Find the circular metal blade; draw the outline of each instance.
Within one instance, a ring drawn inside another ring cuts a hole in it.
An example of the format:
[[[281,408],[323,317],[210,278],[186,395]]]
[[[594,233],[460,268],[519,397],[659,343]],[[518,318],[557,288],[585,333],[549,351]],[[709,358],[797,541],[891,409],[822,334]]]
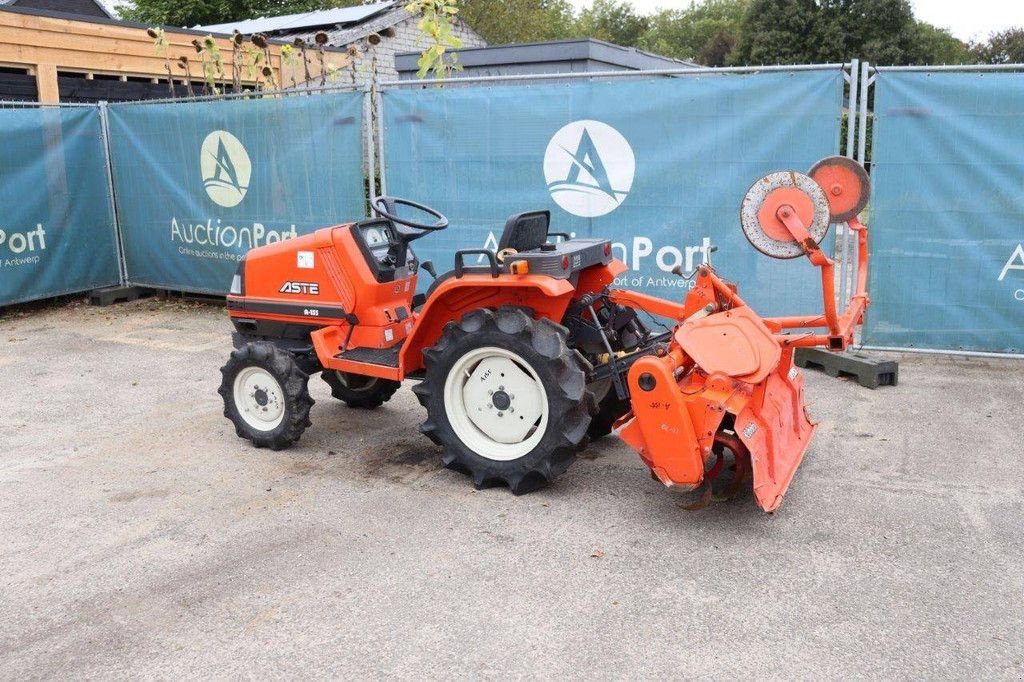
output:
[[[784,171],[769,174],[756,181],[743,198],[740,212],[741,226],[745,236],[758,251],[773,258],[790,259],[804,255],[804,250],[796,240],[778,237],[786,233],[785,226],[772,215],[766,219],[761,210],[773,191],[787,188],[799,190],[809,200],[813,210],[813,215],[806,227],[815,243],[820,243],[827,233],[830,223],[829,204],[824,190],[810,177],[795,171]],[[761,220],[778,221],[778,224],[764,225]]]
[[[839,156],[833,156],[822,159],[813,165],[808,174],[825,192],[830,208],[830,220],[834,223],[844,222],[856,217],[868,203],[870,192],[870,178],[862,165],[850,158]]]

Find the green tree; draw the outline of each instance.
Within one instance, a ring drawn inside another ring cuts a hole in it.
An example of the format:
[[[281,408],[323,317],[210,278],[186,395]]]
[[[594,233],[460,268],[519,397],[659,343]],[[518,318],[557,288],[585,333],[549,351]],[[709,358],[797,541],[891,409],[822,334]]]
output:
[[[576,34],[626,46],[636,46],[649,27],[650,21],[648,17],[637,14],[632,5],[628,2],[616,0],[595,0],[592,6],[583,9],[579,14],[576,25]]]
[[[461,17],[490,44],[495,45],[523,42],[534,42],[558,39],[575,35],[575,17],[571,6],[567,0],[461,0],[459,4]]]
[[[915,45],[914,51],[917,64],[969,64],[978,61],[969,46],[952,35],[948,30],[939,28],[925,22],[916,22],[914,39]]]
[[[188,27],[237,21],[262,16],[272,16],[311,11],[335,4],[321,0],[132,0],[132,2],[119,8],[121,18],[146,24]]]
[[[839,62],[855,57],[877,64],[902,64],[915,63],[915,20],[909,0],[821,0],[821,43],[814,60],[826,62]]]
[[[699,4],[694,2],[686,9],[659,11],[650,17],[648,29],[641,38],[637,46],[654,53],[686,60],[692,60],[707,66],[721,66],[726,64],[739,36],[741,23],[751,0],[708,0]]]
[[[735,50],[733,61],[740,64],[796,64],[814,62],[820,50],[819,45],[823,31],[822,14],[814,0],[753,0],[748,7],[740,26],[740,35]]]
[[[711,67],[720,67],[728,65],[736,46],[738,33],[723,28],[717,31],[697,55],[694,61],[700,64]]]
[[[749,64],[842,62],[854,57],[883,65],[946,63],[961,63],[971,61],[965,46],[947,31],[915,20],[910,0],[772,0],[753,0],[741,24],[741,34],[734,56],[735,63]]]
[[[1015,27],[1004,31],[992,34],[986,42],[971,44],[971,51],[979,63],[992,64],[1015,64],[1024,63],[1024,27]]]

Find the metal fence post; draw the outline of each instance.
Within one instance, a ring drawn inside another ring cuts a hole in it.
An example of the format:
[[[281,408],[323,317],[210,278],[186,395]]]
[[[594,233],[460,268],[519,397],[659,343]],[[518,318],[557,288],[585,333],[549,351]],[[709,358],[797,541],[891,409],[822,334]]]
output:
[[[381,195],[387,195],[386,162],[384,152],[384,109],[382,93],[379,88],[374,88],[372,93],[376,95],[376,99],[377,127],[376,125],[377,148],[376,152],[378,161],[380,178],[380,187]]]
[[[860,93],[858,97],[858,129],[857,154],[854,158],[866,167],[868,109],[870,80],[870,63],[865,61],[861,63],[861,71],[859,79]],[[844,293],[843,308],[850,303],[855,285],[854,279],[856,270],[851,267],[847,272],[849,281],[844,284]],[[854,244],[851,238],[848,253],[844,255],[844,259],[848,260],[852,258],[854,253]]]
[[[847,103],[847,122],[846,145],[846,156],[849,158],[854,158],[854,150],[856,123],[856,110],[859,94],[858,86],[859,82],[859,59],[853,59],[849,66],[849,95]]]
[[[126,261],[124,252],[123,237],[115,196],[110,141],[108,110],[108,101],[99,101],[98,106],[100,121],[101,137],[104,154],[104,162],[108,185],[108,197],[110,204],[115,240],[116,252],[121,286],[128,286]]]
[[[860,85],[861,93],[859,99],[859,126],[858,155],[856,158],[862,165],[866,165],[865,152],[866,154],[866,144],[869,86],[869,62],[865,61],[861,65]]]
[[[850,244],[850,232],[845,222],[836,226],[836,242],[835,247],[840,257],[839,280],[839,286],[837,290],[839,308],[844,308],[852,293],[849,288],[849,254],[852,250]],[[859,96],[859,59],[853,59],[850,63],[847,81],[849,88],[849,95],[847,99],[847,107],[846,155],[849,159],[854,157],[854,150],[857,113],[857,104]]]
[[[367,187],[367,203],[372,202],[376,194],[376,172],[373,111],[372,102],[372,80],[367,83],[364,93],[363,108],[364,144],[366,152],[366,167],[368,176]]]

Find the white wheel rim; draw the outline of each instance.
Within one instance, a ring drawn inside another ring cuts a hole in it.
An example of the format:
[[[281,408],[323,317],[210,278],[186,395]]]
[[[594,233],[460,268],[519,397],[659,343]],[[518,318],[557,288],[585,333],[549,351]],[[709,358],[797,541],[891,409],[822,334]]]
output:
[[[252,428],[261,431],[271,431],[282,423],[285,413],[284,391],[275,377],[264,368],[252,366],[244,369],[237,374],[234,382],[233,393],[235,405],[242,419]]]
[[[542,439],[548,425],[548,402],[542,383],[534,369],[516,353],[496,347],[482,347],[468,352],[456,362],[446,380],[444,392],[445,412],[455,433],[464,444],[480,456],[497,461],[515,460],[531,452]]]

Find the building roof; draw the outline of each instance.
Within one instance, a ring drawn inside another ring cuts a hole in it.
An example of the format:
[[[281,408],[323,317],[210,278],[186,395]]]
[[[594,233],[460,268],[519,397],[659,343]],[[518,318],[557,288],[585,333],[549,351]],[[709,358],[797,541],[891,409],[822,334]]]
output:
[[[539,65],[555,66],[560,64],[587,63],[595,66],[600,70],[640,70],[695,68],[704,68],[694,63],[649,53],[635,48],[622,46],[595,39],[586,38],[468,48],[451,51],[458,55],[458,61],[465,71],[454,74],[472,75],[475,69],[505,69],[509,74],[535,72]],[[400,74],[416,72],[419,53],[403,53],[395,56],[396,69]],[[565,71],[582,70],[565,68]]]
[[[91,16],[31,7],[26,7],[20,4],[4,4],[5,0],[0,0],[0,12],[8,12],[49,18],[141,29],[143,33],[153,25],[99,16]],[[225,32],[194,28],[186,28],[166,25],[161,27],[168,33],[202,36],[211,35],[223,38],[230,38],[230,31]],[[292,41],[271,36],[267,39],[273,44],[279,45],[288,44]],[[333,52],[343,52],[328,45],[326,49]],[[7,2],[15,2],[18,0],[7,0]]]
[[[336,8],[274,17],[260,18],[195,27],[199,30],[223,33],[230,33],[235,30],[243,34],[262,33],[270,35],[287,34],[291,36],[314,33],[318,30],[333,28],[335,32],[349,30],[363,25],[370,20],[401,9],[401,4],[393,0],[344,8]],[[329,41],[332,45],[340,44]]]
[[[111,19],[114,17],[99,0],[0,0],[0,7],[7,9],[12,8],[41,10],[88,17],[99,17]]]
[[[327,46],[340,48],[352,44],[374,33],[379,33],[408,19],[413,16],[404,9],[404,5],[399,3],[396,7],[363,23],[350,27],[339,26],[332,29],[323,29],[328,37]],[[281,34],[281,38],[301,38],[307,42],[311,42],[318,31],[305,30]]]

